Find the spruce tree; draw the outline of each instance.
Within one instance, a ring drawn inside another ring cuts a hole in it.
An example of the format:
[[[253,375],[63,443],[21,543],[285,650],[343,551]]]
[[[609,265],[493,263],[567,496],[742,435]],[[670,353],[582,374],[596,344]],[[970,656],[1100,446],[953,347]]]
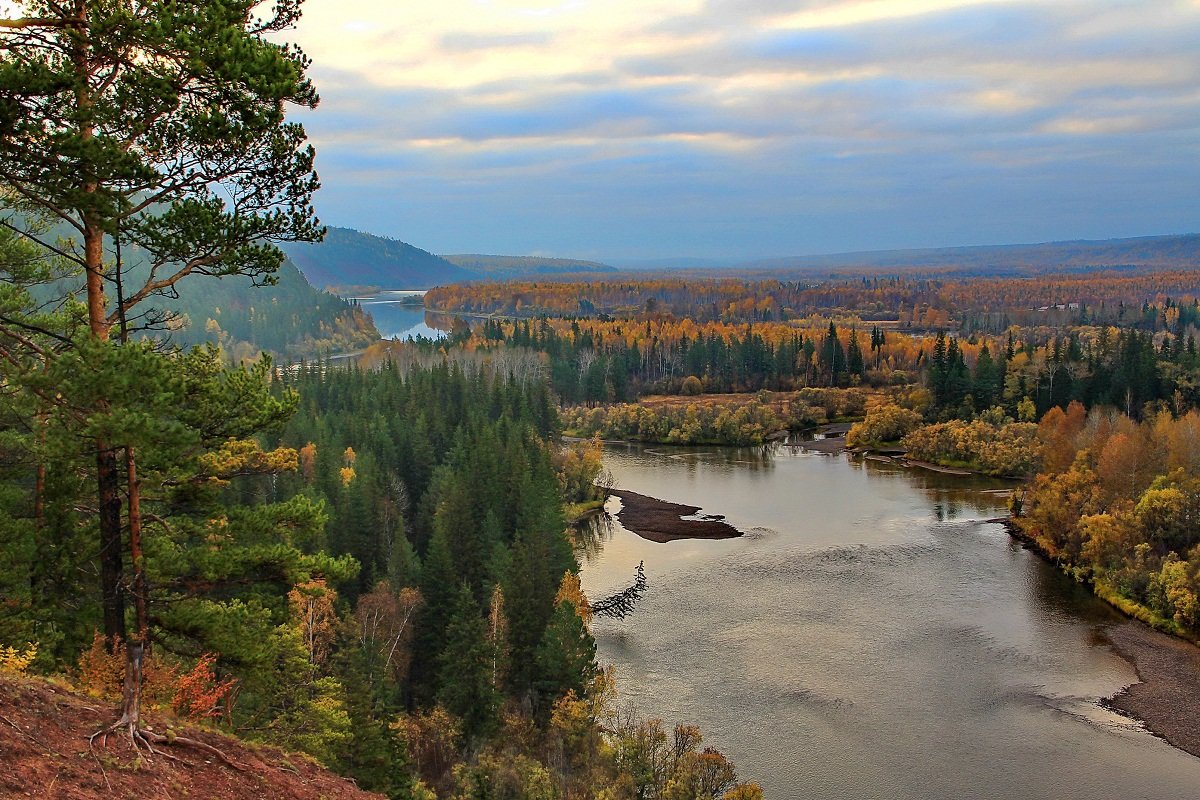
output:
[[[846,367],[845,352],[840,342],[835,325],[831,320],[821,351],[821,357],[824,367],[828,373],[830,386],[837,383],[839,376],[844,372]]]
[[[461,584],[445,530],[432,536],[424,559],[421,575],[421,592],[425,601],[417,623],[417,639],[412,667],[412,679],[414,694],[422,701],[431,699],[436,692],[436,677],[440,658],[445,648],[448,625],[457,590]]]
[[[993,406],[999,401],[999,395],[1002,384],[998,366],[992,357],[987,343],[982,346],[977,360],[972,390],[978,408],[982,410]]]
[[[595,653],[596,647],[594,639],[572,603],[564,600],[557,603],[536,653],[537,673],[535,683],[541,697],[550,702],[571,690],[581,698],[596,672]]]
[[[847,370],[851,375],[860,376],[865,372],[865,365],[863,355],[857,337],[856,331],[852,328],[850,332],[846,355],[846,366]]]
[[[487,627],[470,587],[464,583],[460,586],[450,611],[445,647],[438,660],[438,684],[437,699],[448,711],[462,719],[464,733],[469,740],[478,741],[492,732],[497,724],[501,697],[492,682],[494,656],[488,640]]]
[[[394,712],[372,694],[370,682],[366,677],[367,663],[373,655],[361,647],[351,647],[343,659],[339,673],[344,676],[347,715],[350,723],[351,739],[339,766],[364,789],[380,792],[396,800],[411,797],[413,780],[408,765],[407,748],[390,723]]]

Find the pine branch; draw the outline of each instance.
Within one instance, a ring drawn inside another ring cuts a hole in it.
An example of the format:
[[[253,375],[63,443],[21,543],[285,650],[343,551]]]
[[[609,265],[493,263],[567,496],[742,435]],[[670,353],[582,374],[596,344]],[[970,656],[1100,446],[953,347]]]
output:
[[[644,570],[644,562],[640,562],[635,572],[635,580],[633,584],[622,591],[589,604],[594,615],[622,619],[632,613],[635,605],[649,587]]]

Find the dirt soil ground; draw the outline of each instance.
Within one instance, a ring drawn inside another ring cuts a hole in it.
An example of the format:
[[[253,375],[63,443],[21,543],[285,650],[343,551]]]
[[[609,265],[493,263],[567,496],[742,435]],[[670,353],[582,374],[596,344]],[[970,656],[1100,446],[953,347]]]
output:
[[[232,768],[210,753],[189,746],[159,745],[168,755],[138,755],[125,735],[110,735],[103,747],[99,739],[89,748],[89,735],[115,720],[116,710],[111,704],[80,695],[40,679],[0,675],[0,798],[54,798],[58,800],[177,800],[181,798],[213,800],[383,800],[381,795],[359,790],[351,781],[330,773],[304,757],[242,742],[202,728],[182,728],[177,735],[197,739],[222,751],[239,769]],[[161,734],[167,734],[168,719],[151,718],[148,724]]]
[[[1105,633],[1116,651],[1134,664],[1140,680],[1108,700],[1106,705],[1145,723],[1147,728],[1176,747],[1200,757],[1200,649],[1188,642],[1153,630],[1141,622],[1129,620],[1108,628]]]

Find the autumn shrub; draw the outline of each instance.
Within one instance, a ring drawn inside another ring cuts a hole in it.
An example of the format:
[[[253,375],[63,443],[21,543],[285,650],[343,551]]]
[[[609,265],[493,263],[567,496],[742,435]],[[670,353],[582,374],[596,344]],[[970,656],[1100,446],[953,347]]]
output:
[[[454,770],[455,789],[454,800],[480,800],[487,798],[522,800],[555,800],[558,796],[552,775],[547,768],[530,757],[520,754],[503,757],[485,754],[471,764],[465,763],[457,765]]]
[[[409,715],[401,715],[392,727],[404,742],[415,774],[425,783],[431,786],[439,785],[456,762],[462,734],[462,722],[439,705],[429,710]]]
[[[675,404],[650,407],[638,404],[622,404],[603,407],[566,409],[562,415],[564,428],[580,436],[600,436],[611,439],[678,444],[703,444],[758,445],[787,430],[788,425],[771,406],[755,398],[735,407],[727,405],[706,405],[698,402],[685,405]]]
[[[565,500],[570,503],[581,503],[605,498],[605,489],[597,483],[604,473],[603,456],[603,446],[601,440],[593,433],[593,438],[582,442],[567,443],[557,450],[554,457],[554,465]]]
[[[903,437],[902,444],[912,458],[950,466],[961,466],[991,475],[1014,476],[1033,474],[1041,462],[1041,447],[1036,437],[1037,426],[1031,423],[1009,423],[996,426],[983,420],[965,421],[953,420],[926,426],[915,430]]]
[[[191,719],[203,719],[219,716],[221,703],[231,694],[237,681],[231,677],[220,681],[212,668],[216,660],[216,654],[209,653],[201,656],[192,669],[176,678],[172,701],[173,710],[179,715]]]
[[[20,648],[12,646],[0,646],[0,672],[21,673],[25,672],[37,656],[39,646],[35,643],[27,643]]]
[[[1200,581],[1197,576],[1200,571],[1200,558],[1185,560],[1171,552],[1163,561],[1160,571],[1150,579],[1148,590],[1148,594],[1154,608],[1165,617],[1172,619],[1181,626],[1194,629],[1200,626]]]
[[[81,654],[77,663],[74,678],[75,686],[85,693],[97,698],[112,699],[119,697],[124,678],[125,663],[126,659],[124,645],[118,640],[115,647],[110,648],[104,636],[96,631],[90,647]]]
[[[891,404],[878,407],[869,412],[864,420],[853,425],[847,434],[847,445],[851,447],[870,447],[888,443],[898,442],[921,425],[923,420],[918,412]]]
[[[156,650],[146,657],[143,664],[142,702],[145,707],[170,708],[179,716],[197,720],[219,716],[221,704],[232,692],[236,684],[236,679],[219,680],[213,669],[217,656],[211,653],[203,654],[191,669],[181,670],[177,658],[165,656]],[[116,647],[110,648],[104,636],[96,632],[90,647],[79,656],[73,680],[77,688],[87,694],[107,700],[119,700],[123,688],[127,654],[124,643],[118,641]],[[0,647],[0,659],[4,651]]]

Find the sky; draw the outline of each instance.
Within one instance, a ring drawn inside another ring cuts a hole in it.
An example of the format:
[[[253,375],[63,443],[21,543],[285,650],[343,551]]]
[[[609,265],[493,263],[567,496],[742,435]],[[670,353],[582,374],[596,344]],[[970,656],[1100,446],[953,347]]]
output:
[[[436,253],[523,254],[610,260],[680,257],[738,259],[879,249],[1105,238],[1200,231],[1200,0],[435,0],[305,0],[303,18],[288,38],[307,51],[322,102],[317,111],[298,113],[316,147],[322,184],[316,209],[324,222],[397,238]]]

